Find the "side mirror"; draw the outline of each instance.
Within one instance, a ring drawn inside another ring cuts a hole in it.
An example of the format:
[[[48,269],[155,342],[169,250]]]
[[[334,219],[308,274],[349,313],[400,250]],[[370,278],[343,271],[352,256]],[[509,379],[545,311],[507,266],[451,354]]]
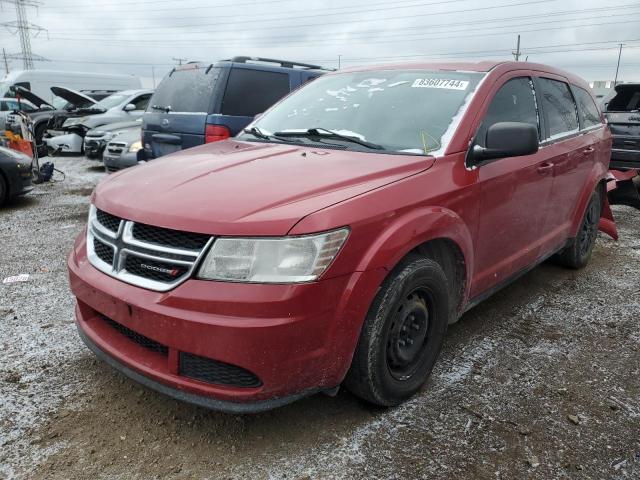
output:
[[[538,130],[535,126],[527,123],[515,122],[500,122],[492,125],[488,128],[486,135],[486,147],[475,145],[472,152],[473,165],[477,165],[483,161],[502,158],[531,155],[537,152],[539,148]]]
[[[127,112],[133,111],[136,110],[136,106],[134,104],[130,103],[124,107],[124,111]]]

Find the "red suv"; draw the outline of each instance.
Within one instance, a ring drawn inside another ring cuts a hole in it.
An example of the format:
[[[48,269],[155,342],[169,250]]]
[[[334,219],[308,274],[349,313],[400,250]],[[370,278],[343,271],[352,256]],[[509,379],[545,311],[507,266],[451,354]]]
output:
[[[107,178],[93,192],[88,228],[78,238],[68,260],[71,288],[77,299],[77,322],[81,338],[96,355],[134,380],[179,399],[225,411],[246,412],[269,409],[319,391],[334,391],[341,383],[358,396],[379,405],[396,405],[415,393],[426,380],[436,360],[448,325],[476,304],[550,256],[572,269],[584,266],[590,258],[605,197],[605,181],[612,140],[585,82],[565,72],[534,63],[476,63],[396,65],[355,68],[321,76],[277,103],[236,138],[183,151]]]

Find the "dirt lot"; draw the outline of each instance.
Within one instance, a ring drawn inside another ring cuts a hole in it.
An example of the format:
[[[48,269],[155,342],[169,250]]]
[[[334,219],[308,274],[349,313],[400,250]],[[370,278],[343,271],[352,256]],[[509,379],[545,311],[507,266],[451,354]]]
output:
[[[65,257],[86,219],[90,190],[103,175],[95,162],[74,158],[56,160],[56,166],[68,174],[65,182],[44,187],[0,211],[0,278],[28,272],[30,281],[0,286],[0,478],[66,479],[133,478],[244,478],[249,479],[404,478],[640,478],[640,213],[627,208],[614,209],[622,238],[617,243],[600,236],[591,264],[581,272],[568,271],[546,263],[464,316],[460,322],[451,327],[439,362],[425,389],[414,399],[399,408],[384,410],[366,406],[344,391],[334,398],[318,395],[278,410],[254,416],[226,415],[179,403],[141,387],[96,360],[75,334],[72,297],[67,286]]]

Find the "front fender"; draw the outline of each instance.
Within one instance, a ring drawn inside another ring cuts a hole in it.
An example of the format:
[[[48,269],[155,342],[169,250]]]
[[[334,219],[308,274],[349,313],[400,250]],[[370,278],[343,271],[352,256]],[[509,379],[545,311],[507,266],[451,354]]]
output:
[[[425,207],[411,211],[398,218],[384,229],[371,243],[357,266],[357,271],[365,271],[383,268],[388,271],[392,270],[406,255],[420,245],[431,240],[440,239],[446,239],[452,241],[460,250],[464,258],[466,276],[464,298],[467,299],[474,261],[472,236],[470,230],[461,218],[454,212],[448,209],[440,207]]]

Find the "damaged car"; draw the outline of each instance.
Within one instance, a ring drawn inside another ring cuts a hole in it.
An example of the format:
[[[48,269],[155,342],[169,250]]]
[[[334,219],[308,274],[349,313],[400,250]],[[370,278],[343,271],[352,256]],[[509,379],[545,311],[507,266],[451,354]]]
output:
[[[640,83],[626,83],[616,85],[612,94],[604,104],[604,114],[612,134],[613,144],[611,159],[611,178],[609,194],[610,203],[630,206],[640,209],[640,143]]]
[[[84,139],[88,131],[97,127],[111,123],[125,121],[131,121],[141,117],[145,110],[153,92],[149,90],[126,90],[109,96],[87,108],[81,109],[66,117],[62,123],[59,118],[53,118],[49,123],[49,128],[45,137],[48,152],[69,153],[79,154],[84,152]],[[73,101],[83,97],[90,98],[79,93],[66,89],[68,92],[60,92],[59,96],[67,97]]]
[[[103,157],[103,161],[105,168],[108,172],[114,172],[137,165],[139,163],[138,158],[138,152],[142,149],[141,136],[141,128],[139,127],[127,129],[122,131],[107,144]]]
[[[422,63],[355,67],[324,74],[278,102],[234,138],[191,148],[116,174],[100,182],[92,195],[87,228],[78,236],[68,259],[70,286],[76,298],[77,328],[84,343],[101,359],[134,380],[175,399],[233,413],[265,411],[318,392],[334,394],[341,385],[368,402],[383,406],[399,405],[421,389],[437,361],[448,327],[466,312],[548,258],[571,269],[583,268],[590,261],[602,212],[607,212],[606,185],[612,137],[600,116],[590,117],[595,104],[585,81],[563,70],[529,62],[485,62],[473,63]]]
[[[102,160],[105,149],[108,143],[113,139],[126,131],[137,128],[140,132],[142,118],[133,121],[119,122],[109,124],[94,128],[86,133],[84,143],[84,148],[85,156],[90,159]]]

